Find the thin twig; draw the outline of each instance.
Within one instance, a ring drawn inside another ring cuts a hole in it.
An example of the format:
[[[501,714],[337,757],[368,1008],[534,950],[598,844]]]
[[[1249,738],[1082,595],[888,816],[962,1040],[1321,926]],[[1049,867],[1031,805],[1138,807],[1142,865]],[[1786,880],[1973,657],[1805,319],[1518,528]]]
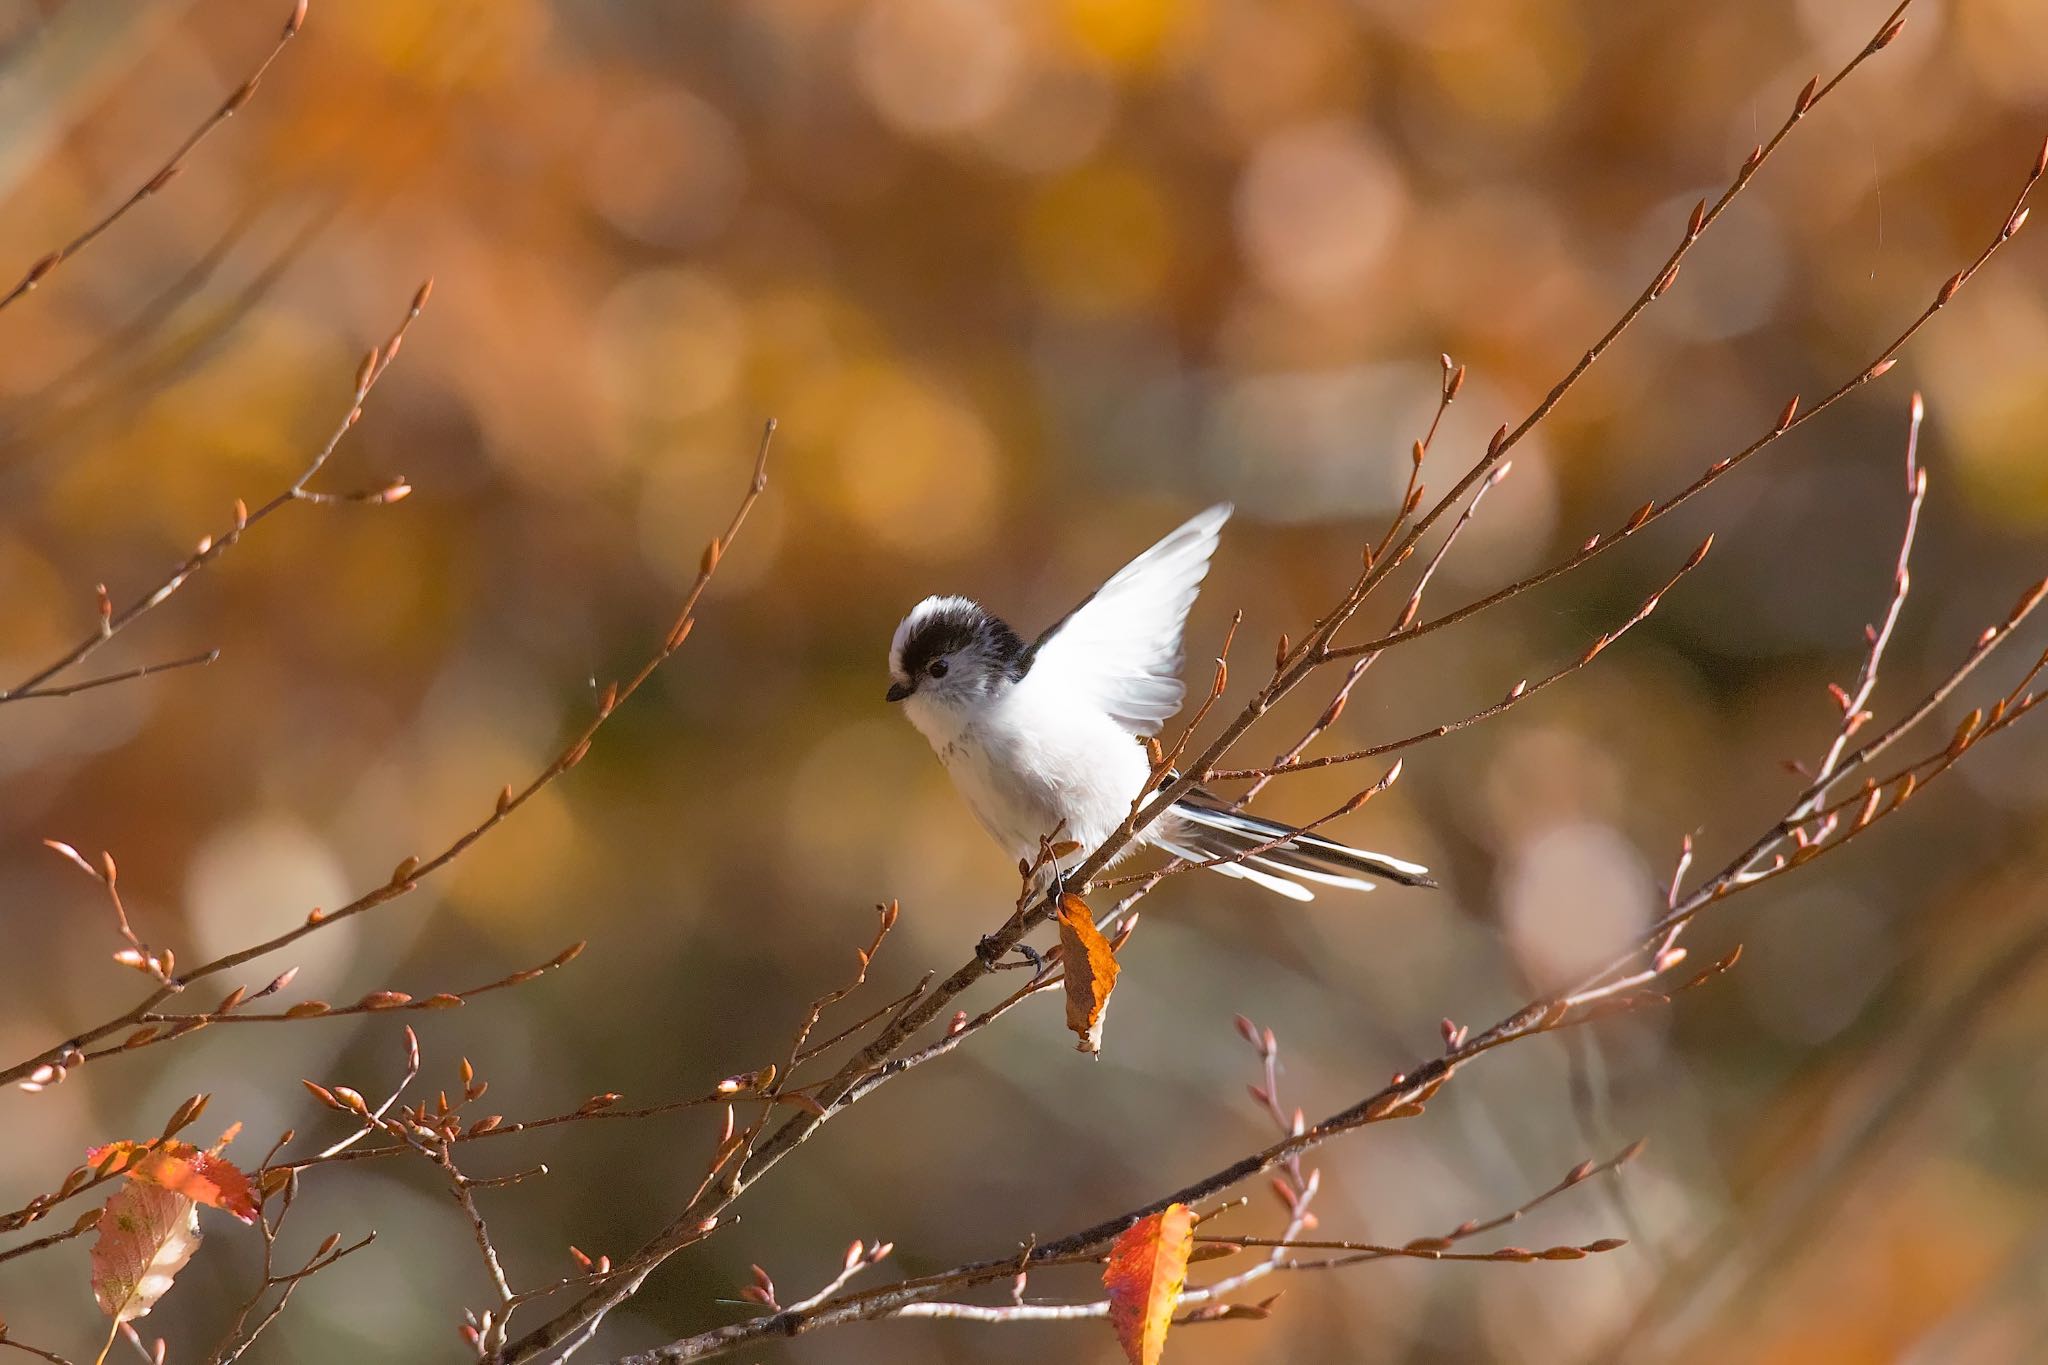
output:
[[[775,427],[771,420],[765,427],[750,480],[723,535],[708,545],[698,573],[662,643],[630,679],[607,689],[596,712],[559,754],[520,790],[502,789],[492,812],[427,859],[408,858],[400,863],[387,882],[332,912],[314,911],[300,924],[263,941],[229,953],[182,974],[177,982],[159,988],[125,1013],[0,1071],[0,1084],[34,1079],[39,1070],[55,1067],[88,1044],[135,1025],[178,990],[281,949],[306,936],[411,893],[420,881],[449,865],[586,756],[593,739],[621,702],[628,699],[685,643],[695,624],[694,613],[724,553],[766,487],[767,462]]]
[[[238,543],[247,530],[293,502],[318,500],[323,496],[308,491],[307,485],[332,456],[342,440],[362,416],[368,396],[395,357],[411,324],[418,318],[431,291],[431,279],[416,292],[406,314],[383,346],[372,350],[360,368],[348,408],[323,445],[288,487],[253,510],[237,500],[232,521],[219,533],[202,537],[193,551],[153,588],[118,610],[103,584],[96,590],[98,618],[92,631],[66,652],[13,686],[0,692],[0,704],[62,693],[53,690],[53,679],[89,657],[134,622],[172,597],[189,579]],[[400,480],[358,500],[386,504],[402,499],[411,489]]]
[[[246,79],[180,143],[167,160],[110,212],[63,245],[39,258],[0,300],[1,310],[40,285],[58,266],[77,254],[142,202],[165,188],[183,169],[185,159],[199,144],[243,107],[253,95],[261,79],[303,25],[308,0],[298,0],[275,43]]]

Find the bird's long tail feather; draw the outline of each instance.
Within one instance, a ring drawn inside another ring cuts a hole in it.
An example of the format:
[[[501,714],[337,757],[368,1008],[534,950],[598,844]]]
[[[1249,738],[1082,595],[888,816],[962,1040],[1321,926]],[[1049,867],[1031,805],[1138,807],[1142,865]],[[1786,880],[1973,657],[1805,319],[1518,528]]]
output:
[[[1417,886],[1436,886],[1425,866],[1381,854],[1360,850],[1288,826],[1217,805],[1185,800],[1176,803],[1168,818],[1174,825],[1154,841],[1173,855],[1198,863],[1226,857],[1240,857],[1241,861],[1212,864],[1215,871],[1248,880],[1293,899],[1310,900],[1314,895],[1303,882],[1361,891],[1373,890],[1379,879]]]

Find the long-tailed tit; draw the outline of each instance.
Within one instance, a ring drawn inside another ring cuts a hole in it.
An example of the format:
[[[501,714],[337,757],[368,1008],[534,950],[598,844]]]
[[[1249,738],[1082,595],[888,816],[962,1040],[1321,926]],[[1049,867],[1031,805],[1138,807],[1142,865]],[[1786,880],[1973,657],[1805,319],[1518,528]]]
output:
[[[1005,851],[1028,862],[1054,830],[1092,852],[1122,823],[1151,773],[1139,736],[1153,735],[1182,705],[1183,628],[1232,507],[1223,503],[1200,513],[1130,563],[1030,644],[994,614],[963,596],[932,596],[917,604],[896,629],[890,648],[888,697],[924,733],[978,819]],[[1138,838],[1191,863],[1240,856],[1213,869],[1300,901],[1313,899],[1307,883],[1370,891],[1379,877],[1413,885],[1433,885],[1424,866],[1351,847],[1232,809],[1198,791],[1182,798]]]

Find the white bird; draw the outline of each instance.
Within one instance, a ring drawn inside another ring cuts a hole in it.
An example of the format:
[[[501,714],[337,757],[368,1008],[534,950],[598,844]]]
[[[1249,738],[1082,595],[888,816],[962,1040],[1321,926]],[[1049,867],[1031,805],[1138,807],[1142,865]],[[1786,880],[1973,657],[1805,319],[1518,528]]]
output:
[[[1122,823],[1150,776],[1150,763],[1139,737],[1152,735],[1182,707],[1183,628],[1232,507],[1222,503],[1197,515],[1130,563],[1029,645],[1006,623],[967,597],[934,595],[917,604],[897,627],[890,647],[888,699],[926,736],[979,821],[1009,855],[1035,862],[1042,838],[1054,832],[1092,852]],[[1231,809],[1222,801],[1194,791],[1140,833],[1139,839],[1191,863],[1250,854],[1212,868],[1300,901],[1314,898],[1306,883],[1369,891],[1378,877],[1413,885],[1433,885],[1424,866],[1349,846]]]

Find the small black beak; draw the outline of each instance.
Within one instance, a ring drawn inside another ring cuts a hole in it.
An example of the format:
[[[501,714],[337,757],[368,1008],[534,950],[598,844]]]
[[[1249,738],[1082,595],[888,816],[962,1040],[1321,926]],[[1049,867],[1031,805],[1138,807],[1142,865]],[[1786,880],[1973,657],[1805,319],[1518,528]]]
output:
[[[909,697],[914,690],[910,684],[898,682],[892,682],[887,691],[886,700],[890,703],[898,703]]]

